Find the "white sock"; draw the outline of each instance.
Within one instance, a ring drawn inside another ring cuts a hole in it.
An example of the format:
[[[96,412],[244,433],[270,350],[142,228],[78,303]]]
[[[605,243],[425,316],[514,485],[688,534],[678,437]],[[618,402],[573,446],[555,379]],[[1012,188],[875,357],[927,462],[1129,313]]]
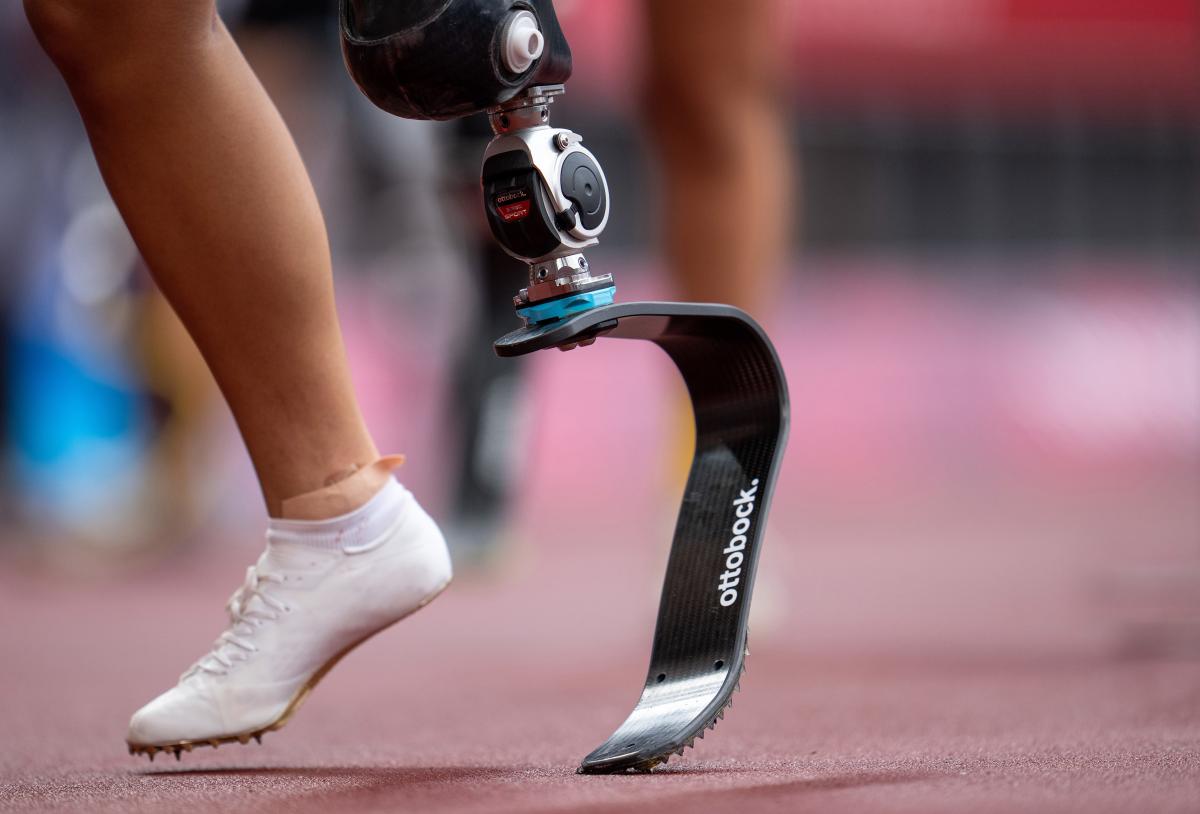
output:
[[[384,486],[364,505],[346,514],[322,520],[297,520],[269,519],[267,534],[268,544],[276,543],[297,544],[327,550],[352,549],[366,547],[394,529],[413,501],[412,495],[393,478],[388,478]]]

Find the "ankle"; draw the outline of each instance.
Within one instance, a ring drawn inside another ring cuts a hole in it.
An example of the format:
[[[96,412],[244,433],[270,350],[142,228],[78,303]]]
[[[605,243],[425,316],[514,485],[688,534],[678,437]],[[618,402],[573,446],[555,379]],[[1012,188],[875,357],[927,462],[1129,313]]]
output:
[[[267,538],[269,545],[297,545],[331,551],[337,550],[350,552],[370,547],[395,528],[407,511],[411,500],[410,494],[393,478],[389,476],[376,493],[360,506],[346,513],[317,520],[283,519],[272,519],[268,521]]]
[[[319,521],[346,515],[364,506],[390,482],[394,482],[391,473],[405,462],[403,455],[390,455],[383,457],[368,465],[337,473],[322,488],[281,500],[277,517],[272,519],[302,521]]]

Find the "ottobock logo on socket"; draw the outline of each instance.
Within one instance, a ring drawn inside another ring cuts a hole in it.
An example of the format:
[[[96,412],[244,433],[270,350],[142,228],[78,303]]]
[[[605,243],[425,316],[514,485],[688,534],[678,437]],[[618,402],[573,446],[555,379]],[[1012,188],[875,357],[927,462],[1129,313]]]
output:
[[[726,556],[725,569],[720,578],[717,589],[720,593],[720,605],[728,608],[737,601],[739,594],[737,588],[740,582],[741,566],[744,560],[744,550],[747,540],[747,536],[752,524],[751,517],[755,508],[756,495],[759,479],[755,478],[751,482],[751,489],[741,491],[739,497],[731,503],[735,508],[736,518],[732,526],[732,537],[723,552]]]

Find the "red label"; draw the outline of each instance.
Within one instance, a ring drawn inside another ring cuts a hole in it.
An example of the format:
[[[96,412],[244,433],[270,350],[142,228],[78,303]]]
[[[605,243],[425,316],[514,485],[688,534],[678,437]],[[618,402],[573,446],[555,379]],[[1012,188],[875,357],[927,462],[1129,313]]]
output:
[[[531,210],[531,201],[527,198],[506,203],[498,204],[497,209],[503,221],[508,222],[520,220],[528,216]]]

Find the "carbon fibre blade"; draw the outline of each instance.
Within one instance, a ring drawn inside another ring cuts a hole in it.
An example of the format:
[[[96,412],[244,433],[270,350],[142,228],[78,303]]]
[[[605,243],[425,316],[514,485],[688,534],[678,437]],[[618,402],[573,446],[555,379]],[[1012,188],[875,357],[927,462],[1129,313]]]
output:
[[[499,356],[515,356],[550,347],[572,347],[600,336],[653,341],[673,359],[688,389],[696,422],[696,448],[676,526],[662,592],[648,674],[639,700],[623,724],[581,762],[580,773],[647,771],[687,747],[722,718],[744,671],[748,618],[754,578],[772,493],[786,440],[790,411],[786,383],[776,352],[762,329],[743,311],[724,305],[649,302],[608,305],[551,324],[512,332],[494,343]]]

